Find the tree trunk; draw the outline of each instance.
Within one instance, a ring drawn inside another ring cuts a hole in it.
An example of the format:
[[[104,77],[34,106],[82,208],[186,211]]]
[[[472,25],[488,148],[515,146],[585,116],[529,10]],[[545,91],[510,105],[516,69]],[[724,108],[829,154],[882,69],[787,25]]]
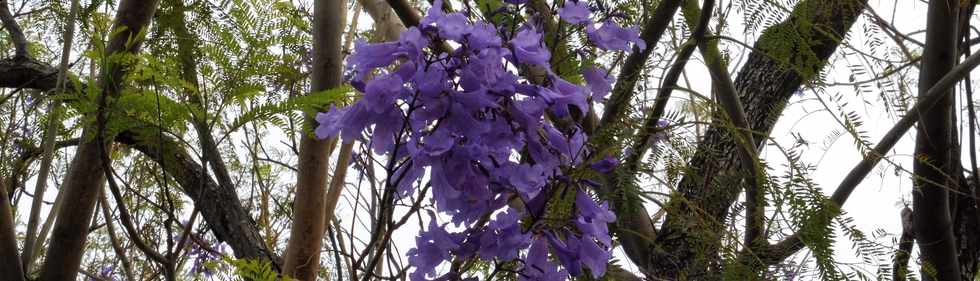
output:
[[[290,238],[287,247],[283,274],[301,280],[315,280],[318,272],[322,237],[324,233],[325,197],[329,154],[328,141],[316,139],[309,131],[317,125],[313,116],[306,116],[304,130],[301,135],[294,211],[295,216]],[[314,2],[313,43],[313,72],[311,76],[311,92],[317,92],[336,87],[341,84],[342,64],[342,38],[345,21],[346,1],[336,0],[318,0]]]
[[[950,199],[955,207],[950,209],[950,214],[952,217],[953,234],[956,240],[956,256],[959,262],[959,280],[966,281],[973,281],[978,271],[978,257],[980,257],[980,220],[978,213],[976,191],[976,187],[968,181],[966,177],[962,176],[962,172],[957,172],[959,184],[957,186],[957,192],[950,192]]]
[[[13,281],[17,281],[24,280],[25,276],[19,256],[19,250],[17,246],[17,238],[15,230],[15,221],[12,214],[11,207],[11,203],[7,194],[5,185],[0,182],[0,271],[5,278],[9,278]]]
[[[953,130],[953,120],[955,97],[950,89],[948,94],[931,109],[910,113],[919,115],[920,121],[917,129],[914,161],[913,222],[917,226],[916,237],[921,253],[923,262],[922,280],[959,280],[959,265],[949,206],[949,188],[955,188],[958,184],[958,162],[953,162],[953,153],[957,152]],[[960,0],[931,0],[929,3],[925,46],[919,78],[919,92],[921,96],[956,65],[958,34],[957,30]]]
[[[117,136],[116,141],[130,146],[143,153],[166,168],[163,172],[177,180],[185,194],[191,198],[200,209],[212,232],[219,241],[227,242],[238,258],[267,259],[281,265],[281,260],[263,243],[258,228],[247,210],[243,207],[232,182],[216,182],[205,174],[203,169],[178,141],[165,136],[161,140],[156,131],[148,132],[133,129],[122,132]],[[46,64],[28,59],[24,61],[0,60],[0,87],[15,88],[19,85],[27,85],[24,87],[46,91],[55,88],[55,80],[56,69]],[[75,144],[59,142],[59,147]],[[165,153],[161,153],[160,143],[163,143]]]
[[[738,183],[738,171],[742,171],[736,145],[724,126],[711,126],[701,141],[678,188],[678,192],[682,199],[672,201],[668,206],[667,220],[658,233],[651,269],[658,278],[675,279],[720,279],[718,270],[722,235],[726,232],[723,226],[730,207],[737,199],[743,185]],[[752,131],[765,133],[770,131],[793,93],[817,74],[836,49],[841,39],[863,10],[866,0],[837,0],[831,1],[809,0],[800,2],[786,21],[768,28],[755,45],[755,49],[739,72],[734,83],[745,110]],[[757,146],[761,146],[765,138],[759,136]]]
[[[80,267],[89,226],[102,185],[105,179],[101,154],[105,152],[106,145],[93,136],[102,134],[101,129],[104,124],[93,124],[83,129],[83,135],[89,137],[79,145],[63,185],[66,200],[62,209],[57,213],[57,222],[54,227],[51,245],[47,252],[47,259],[42,269],[41,280],[49,281],[58,280],[74,280]],[[126,0],[119,4],[115,22],[112,27],[115,32],[107,45],[106,56],[111,57],[117,54],[128,53],[135,54],[139,49],[142,40],[140,32],[146,28],[155,13],[159,0],[140,1]],[[125,68],[116,61],[109,60],[101,75],[99,83],[102,89],[101,104],[105,105],[105,100],[116,97],[121,93],[122,83]],[[104,121],[105,107],[97,111],[100,121]]]

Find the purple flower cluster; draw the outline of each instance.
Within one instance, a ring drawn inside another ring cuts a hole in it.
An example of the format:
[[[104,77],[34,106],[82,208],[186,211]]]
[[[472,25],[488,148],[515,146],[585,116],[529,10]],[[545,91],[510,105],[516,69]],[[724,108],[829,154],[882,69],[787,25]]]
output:
[[[94,278],[91,276],[86,277],[85,281],[107,280],[114,281],[119,280],[114,273],[114,266],[103,266],[99,271],[97,275],[98,279]]]
[[[408,252],[409,263],[415,268],[411,280],[445,280],[453,276],[439,276],[436,268],[455,258],[474,258],[499,262],[518,261],[520,280],[563,280],[589,272],[595,277],[604,275],[612,244],[606,225],[616,219],[606,203],[597,203],[582,186],[592,182],[563,175],[565,170],[588,166],[606,174],[619,163],[613,158],[587,164],[590,154],[586,144],[586,136],[580,128],[557,128],[545,120],[546,112],[557,118],[568,116],[572,108],[587,113],[590,100],[597,101],[608,95],[613,81],[605,70],[592,66],[584,67],[582,73],[587,85],[575,85],[550,71],[551,54],[536,22],[527,22],[517,28],[500,28],[485,21],[473,21],[463,13],[446,13],[441,9],[442,1],[436,0],[419,27],[411,27],[401,35],[398,41],[372,44],[359,42],[347,62],[349,83],[364,96],[353,105],[317,114],[316,134],[320,139],[339,135],[348,140],[360,139],[368,142],[375,153],[389,156],[387,185],[400,199],[416,191],[414,182],[424,178],[432,184],[432,195],[437,211],[452,218],[451,222],[462,231],[449,231],[431,211],[429,226],[416,238],[416,247]],[[558,12],[562,20],[575,25],[584,25],[591,43],[603,49],[628,51],[630,44],[644,48],[635,28],[624,28],[611,21],[593,24],[589,7],[584,1],[569,0]],[[541,222],[549,203],[567,192],[574,192],[573,212],[561,223]],[[527,66],[535,66],[547,72],[545,79],[528,79]],[[458,47],[447,54],[436,47],[447,42]],[[489,215],[485,227],[477,222]],[[511,7],[514,13],[523,6]],[[524,1],[507,1],[517,5]]]
[[[213,250],[206,249],[195,243],[191,243],[191,249],[188,254],[195,256],[191,272],[195,274],[201,274],[207,277],[212,276],[215,272],[215,262],[221,259],[222,255],[227,251],[227,245],[223,241]]]

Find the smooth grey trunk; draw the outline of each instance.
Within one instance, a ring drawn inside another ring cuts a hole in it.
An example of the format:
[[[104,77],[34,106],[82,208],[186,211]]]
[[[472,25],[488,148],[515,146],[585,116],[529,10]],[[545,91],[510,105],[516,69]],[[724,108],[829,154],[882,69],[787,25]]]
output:
[[[0,271],[6,277],[14,281],[19,281],[24,280],[25,275],[23,270],[17,245],[17,237],[15,231],[15,224],[7,191],[7,187],[0,183]]]
[[[316,139],[310,132],[317,124],[312,116],[306,116],[300,142],[296,191],[294,202],[294,220],[285,256],[283,275],[302,280],[315,280],[318,274],[321,243],[324,234],[327,176],[329,141]],[[311,92],[317,92],[340,86],[342,82],[342,49],[343,29],[345,25],[346,1],[338,0],[316,0],[314,4],[313,37],[313,72],[311,76]]]
[[[958,162],[953,162],[956,143],[953,120],[955,97],[952,93],[953,89],[948,89],[946,94],[931,108],[909,113],[918,115],[920,119],[917,129],[915,148],[913,205],[913,224],[917,226],[915,237],[923,259],[922,280],[959,280],[959,262],[956,255],[956,242],[953,232],[948,189],[958,187]],[[928,11],[925,48],[922,57],[922,65],[919,74],[919,95],[923,95],[955,66],[957,56],[959,0],[930,0]]]
[[[43,240],[44,238],[38,236],[38,225],[40,221],[40,211],[45,192],[47,188],[47,182],[53,160],[55,146],[60,120],[60,109],[58,101],[52,100],[47,107],[48,121],[46,125],[44,139],[42,144],[43,154],[36,181],[36,185],[24,242],[23,260],[24,268],[29,271],[33,266],[36,255],[35,240]],[[79,0],[71,0],[70,14],[67,19],[63,39],[63,46],[56,85],[54,92],[60,92],[65,90],[72,43],[74,38],[74,24],[79,8]]]
[[[96,124],[85,127],[82,134],[89,137],[79,145],[62,188],[66,198],[63,208],[58,212],[52,235],[52,242],[47,252],[47,259],[42,268],[41,277],[42,281],[74,280],[78,273],[83,254],[89,226],[92,219],[96,203],[105,179],[101,155],[107,151],[107,144],[100,141],[101,137],[93,137],[102,134],[105,110],[106,100],[118,96],[121,92],[125,67],[117,62],[110,60],[101,72],[99,83],[103,90],[100,99],[100,107]],[[118,31],[111,37],[106,50],[106,57],[124,53],[134,54],[138,51],[142,40],[140,32],[148,26],[157,8],[158,0],[141,1],[125,0],[119,4],[113,29]]]

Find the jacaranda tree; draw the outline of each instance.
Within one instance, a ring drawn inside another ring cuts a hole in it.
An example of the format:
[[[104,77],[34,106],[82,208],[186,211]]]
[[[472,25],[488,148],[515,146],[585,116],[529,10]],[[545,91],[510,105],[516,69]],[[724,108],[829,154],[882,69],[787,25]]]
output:
[[[0,280],[642,280],[793,280],[808,279],[975,280],[980,266],[980,235],[975,111],[971,73],[980,61],[973,49],[975,1],[939,0],[884,3],[862,0],[250,0],[70,1],[0,0],[0,55]],[[890,181],[911,182],[912,190],[889,190],[902,195],[901,228],[867,231],[844,211],[879,212],[844,203],[876,169]],[[861,159],[840,178],[814,178],[821,166],[841,166],[807,158],[849,137]],[[861,119],[881,113],[893,124],[886,131],[869,129]],[[845,262],[839,246],[849,245],[861,262]],[[899,142],[915,127],[914,148]],[[776,125],[795,122],[814,127],[785,129]],[[819,127],[807,122],[812,115],[824,118]]]

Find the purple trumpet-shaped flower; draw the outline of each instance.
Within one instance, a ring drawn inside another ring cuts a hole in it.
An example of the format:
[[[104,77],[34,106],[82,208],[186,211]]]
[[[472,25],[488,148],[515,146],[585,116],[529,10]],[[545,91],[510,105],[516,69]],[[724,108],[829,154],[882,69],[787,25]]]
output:
[[[526,27],[521,28],[510,42],[513,49],[514,55],[518,63],[522,63],[532,65],[547,66],[551,56],[542,39],[542,34],[534,28],[525,26]]]
[[[344,108],[333,107],[316,115],[315,135],[321,139],[340,135],[346,140],[368,143],[372,151],[358,151],[359,155],[374,152],[389,162],[386,176],[398,201],[416,193],[420,184],[430,185],[433,206],[428,227],[417,236],[415,248],[408,252],[412,280],[466,280],[461,272],[437,273],[453,257],[478,258],[487,261],[508,261],[524,258],[520,280],[563,280],[590,272],[595,278],[603,275],[612,243],[606,225],[616,219],[606,204],[591,198],[585,190],[577,190],[572,216],[559,227],[537,221],[546,212],[559,184],[584,183],[591,188],[600,188],[593,180],[563,173],[587,165],[606,174],[617,165],[615,157],[586,164],[595,152],[586,145],[588,138],[579,127],[559,127],[544,116],[563,118],[591,111],[590,101],[601,101],[610,93],[613,81],[605,69],[593,66],[580,69],[584,83],[571,83],[550,70],[551,55],[535,17],[514,17],[517,30],[471,19],[468,14],[444,12],[442,0],[435,1],[418,27],[409,27],[397,41],[384,43],[359,42],[347,62],[347,79],[363,98]],[[634,28],[623,28],[611,21],[595,24],[586,1],[567,0],[557,15],[571,24],[585,24],[589,40],[602,49],[628,51],[634,45],[641,49],[645,47]],[[449,231],[446,224],[436,223],[436,213],[449,219],[458,230]],[[520,12],[524,5],[498,8],[501,13]],[[515,200],[523,200],[525,208],[519,210],[507,207]],[[445,53],[439,44],[448,41],[454,49]],[[530,78],[529,71],[544,75]],[[523,0],[506,0],[520,4]],[[480,220],[489,222],[478,227]]]
[[[558,12],[560,18],[572,24],[587,24],[591,23],[591,11],[585,0],[567,0],[562,8]]]
[[[462,241],[460,234],[452,234],[446,231],[443,227],[437,223],[434,213],[430,212],[429,217],[430,221],[428,227],[425,231],[420,232],[416,239],[416,247],[407,252],[409,263],[415,267],[415,271],[411,274],[412,280],[429,280],[426,276],[435,276],[435,270],[437,266],[452,258],[452,252],[459,248]]]
[[[602,101],[610,92],[615,78],[610,76],[606,71],[594,66],[584,67],[582,71],[582,74],[592,93],[592,101]]]
[[[569,276],[565,269],[560,269],[557,264],[553,263],[548,259],[549,253],[549,244],[548,239],[540,236],[534,240],[527,254],[525,260],[525,265],[519,281],[560,281],[567,280]]]
[[[630,51],[629,44],[632,43],[640,50],[646,49],[646,44],[639,36],[639,32],[637,27],[624,28],[612,21],[601,22],[601,26],[597,28],[593,25],[588,26],[586,30],[589,40],[602,49],[607,50]]]
[[[591,168],[601,173],[607,174],[612,172],[614,168],[616,168],[619,164],[619,160],[613,156],[609,156],[605,158],[594,163],[590,165]]]

